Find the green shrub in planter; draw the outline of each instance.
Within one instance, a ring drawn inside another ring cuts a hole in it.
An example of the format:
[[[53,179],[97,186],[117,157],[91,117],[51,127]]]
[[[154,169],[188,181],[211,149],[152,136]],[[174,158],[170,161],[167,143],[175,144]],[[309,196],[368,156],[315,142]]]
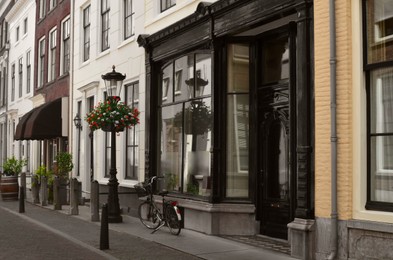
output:
[[[23,159],[20,160],[15,158],[14,156],[11,157],[6,159],[5,163],[2,165],[3,169],[3,175],[8,176],[17,176],[21,173],[22,169],[26,164],[27,166],[27,160]]]

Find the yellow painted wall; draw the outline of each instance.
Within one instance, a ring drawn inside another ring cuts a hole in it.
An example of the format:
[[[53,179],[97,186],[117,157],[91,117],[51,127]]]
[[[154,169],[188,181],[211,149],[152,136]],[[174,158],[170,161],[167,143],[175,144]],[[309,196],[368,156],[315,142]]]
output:
[[[330,50],[329,5],[329,1],[321,0],[316,0],[314,3],[314,22],[315,52],[315,62],[314,66],[315,70],[315,213],[317,217],[330,217],[331,209],[331,194],[330,190],[331,170],[331,159],[330,94]],[[336,28],[337,36],[336,40],[337,52],[337,133],[338,141],[337,145],[338,151],[337,157],[338,189],[338,207],[339,219],[348,219],[352,218],[352,56],[351,1],[347,0],[340,1],[336,1]]]

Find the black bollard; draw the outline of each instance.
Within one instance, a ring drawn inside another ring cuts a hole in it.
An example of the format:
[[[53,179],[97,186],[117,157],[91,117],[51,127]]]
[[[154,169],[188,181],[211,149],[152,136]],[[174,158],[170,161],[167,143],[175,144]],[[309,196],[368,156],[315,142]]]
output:
[[[19,192],[19,213],[25,213],[25,206],[24,202],[25,198],[24,193],[24,188],[25,187],[21,186]]]
[[[100,250],[110,249],[109,248],[109,239],[108,214],[108,209],[107,204],[103,204],[102,208],[101,219],[101,223],[100,242]]]

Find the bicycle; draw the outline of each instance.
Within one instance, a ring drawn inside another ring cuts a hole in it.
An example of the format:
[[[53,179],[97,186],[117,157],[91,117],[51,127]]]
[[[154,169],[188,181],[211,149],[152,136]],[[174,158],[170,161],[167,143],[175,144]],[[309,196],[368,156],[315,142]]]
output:
[[[162,211],[156,203],[154,199],[153,187],[152,186],[154,181],[162,177],[153,176],[145,181],[146,182],[136,184],[134,187],[139,197],[147,197],[147,199],[139,205],[138,210],[138,216],[143,225],[149,229],[153,229],[152,234],[154,233],[165,225],[169,228],[170,232],[175,235],[179,235],[181,230],[181,215],[180,210],[177,206],[177,201],[167,200],[166,201],[165,197],[168,193],[168,191],[159,192],[158,195],[162,197]]]

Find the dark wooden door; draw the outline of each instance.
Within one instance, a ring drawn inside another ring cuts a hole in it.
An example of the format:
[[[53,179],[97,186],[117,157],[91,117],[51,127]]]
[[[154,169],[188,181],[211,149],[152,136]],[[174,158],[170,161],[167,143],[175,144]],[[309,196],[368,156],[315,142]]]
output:
[[[257,122],[258,158],[258,181],[257,190],[259,198],[257,208],[260,219],[260,230],[261,234],[278,238],[287,239],[287,225],[291,220],[291,197],[290,164],[290,82],[289,40],[287,36],[279,36],[263,40],[259,43],[260,51],[260,62],[258,62],[257,69],[261,72],[257,91],[258,96],[257,99],[258,118]]]

